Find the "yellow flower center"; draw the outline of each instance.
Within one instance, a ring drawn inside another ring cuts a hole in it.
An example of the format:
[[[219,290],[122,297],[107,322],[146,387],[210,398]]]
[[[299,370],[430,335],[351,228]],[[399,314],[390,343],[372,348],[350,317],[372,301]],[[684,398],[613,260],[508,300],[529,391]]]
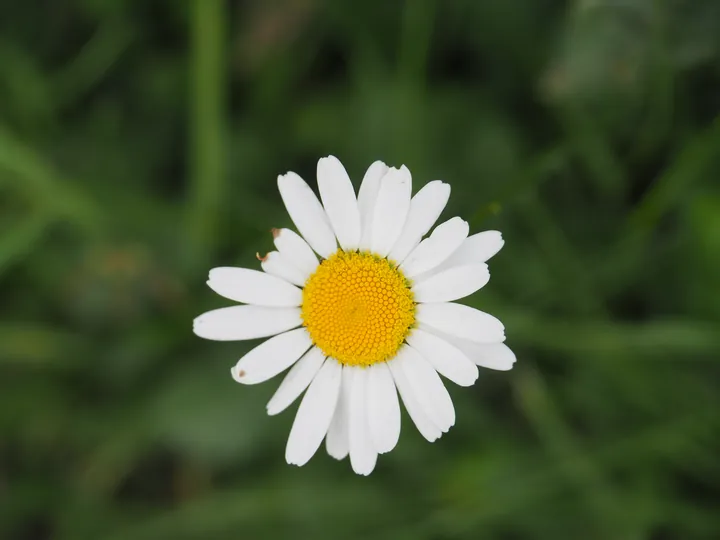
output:
[[[315,344],[326,354],[347,365],[370,365],[390,359],[395,355],[415,321],[414,311],[415,306],[408,279],[386,259],[365,253],[346,252],[340,250],[321,263],[315,272],[308,279],[303,290],[302,316],[303,322]]]

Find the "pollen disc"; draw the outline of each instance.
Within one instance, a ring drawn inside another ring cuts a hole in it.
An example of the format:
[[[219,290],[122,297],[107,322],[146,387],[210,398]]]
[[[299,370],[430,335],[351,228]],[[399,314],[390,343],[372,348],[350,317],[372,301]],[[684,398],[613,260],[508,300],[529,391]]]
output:
[[[389,260],[366,253],[345,252],[341,249],[320,264],[315,272],[308,279],[303,290],[302,316],[303,322],[315,344],[327,355],[346,365],[370,365],[390,359],[395,355],[415,321],[415,305],[409,282]]]

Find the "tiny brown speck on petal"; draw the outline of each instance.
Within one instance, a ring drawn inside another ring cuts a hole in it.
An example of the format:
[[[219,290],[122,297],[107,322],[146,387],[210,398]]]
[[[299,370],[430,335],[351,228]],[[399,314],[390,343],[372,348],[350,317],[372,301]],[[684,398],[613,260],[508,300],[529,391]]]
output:
[[[278,237],[281,233],[281,230],[276,228],[272,228],[271,231],[271,233],[274,239]]]
[[[256,254],[256,257],[259,261],[264,262],[267,260],[268,256],[268,254],[261,256],[258,251]]]
[[[247,373],[243,370],[239,370],[238,375],[240,377],[244,377],[246,374]]]

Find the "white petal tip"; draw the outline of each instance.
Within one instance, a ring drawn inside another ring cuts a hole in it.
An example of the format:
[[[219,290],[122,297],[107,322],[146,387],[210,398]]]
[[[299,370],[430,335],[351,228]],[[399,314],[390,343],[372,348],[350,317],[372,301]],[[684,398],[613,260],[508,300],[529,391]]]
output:
[[[301,467],[305,465],[309,461],[309,457],[308,459],[302,459],[292,458],[286,455],[286,462],[290,465]]]
[[[274,416],[282,412],[275,407],[272,407],[268,405],[266,408],[267,415],[270,416]]]
[[[515,361],[512,362],[505,365],[495,366],[489,369],[493,369],[496,371],[501,371],[506,372],[512,370],[515,364]]]
[[[459,381],[453,381],[455,384],[461,387],[470,387],[474,385],[477,382],[478,376],[474,377],[476,378]]]
[[[444,198],[449,199],[449,196],[451,192],[451,185],[444,182],[440,181],[439,189],[442,189],[442,192],[438,192],[438,195],[440,195]]]
[[[231,269],[231,267],[217,267],[209,270],[208,275],[208,282],[207,280],[208,286],[212,280],[216,278],[221,274]]]
[[[368,476],[374,471],[376,464],[376,459],[371,462],[352,465],[353,472],[360,476]]]
[[[299,179],[298,175],[292,171],[288,171],[288,172],[284,174],[278,175],[277,180],[278,186],[284,185],[286,186],[293,181]]]
[[[234,365],[231,369],[231,375],[233,379],[237,382],[242,384],[246,384],[244,380],[246,373],[244,370],[236,368],[238,367]]]
[[[494,244],[491,251],[488,254],[488,259],[493,257],[504,247],[505,241],[503,237],[501,232],[497,231],[487,231],[486,234],[492,237],[491,243]],[[483,232],[479,234],[484,234]]]

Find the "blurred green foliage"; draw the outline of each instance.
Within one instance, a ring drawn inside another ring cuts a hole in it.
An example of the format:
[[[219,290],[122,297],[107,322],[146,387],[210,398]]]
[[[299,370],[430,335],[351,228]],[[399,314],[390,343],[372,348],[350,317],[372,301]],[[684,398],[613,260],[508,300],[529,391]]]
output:
[[[467,0],[347,1],[262,0],[4,0],[0,6],[0,535],[11,540],[98,540],[282,538],[465,539],[469,538],[710,539],[720,537],[720,331],[720,3],[715,0]],[[447,215],[470,217],[472,230],[502,229],[507,246],[491,263],[492,283],[471,301],[503,319],[519,361],[511,373],[484,372],[474,388],[450,388],[458,410],[458,423],[438,444],[426,444],[405,417],[400,444],[367,479],[321,452],[301,470],[284,464],[284,445],[294,413],[268,419],[263,409],[276,384],[239,388],[227,370],[253,344],[203,342],[191,334],[192,317],[224,303],[203,286],[207,269],[220,265],[257,266],[254,254],[271,248],[270,227],[289,226],[274,178],[290,168],[312,180],[318,157],[337,154],[357,181],[375,159],[409,166],[418,185],[439,177],[453,184]]]

